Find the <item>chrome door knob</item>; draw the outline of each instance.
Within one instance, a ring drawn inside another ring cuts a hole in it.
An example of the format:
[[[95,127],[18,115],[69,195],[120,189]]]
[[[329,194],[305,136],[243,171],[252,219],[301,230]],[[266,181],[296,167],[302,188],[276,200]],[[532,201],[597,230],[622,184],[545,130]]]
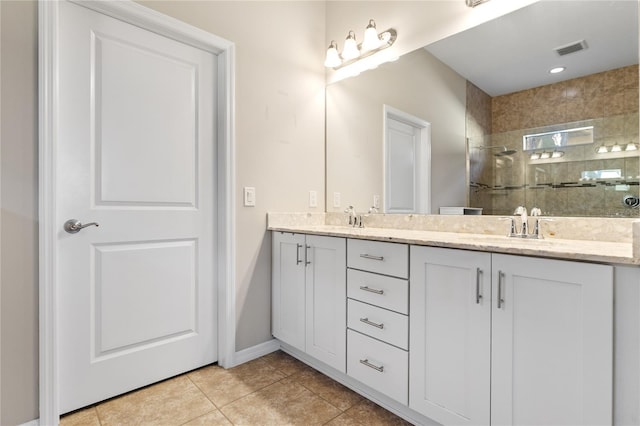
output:
[[[63,229],[67,232],[72,234],[77,233],[81,230],[85,228],[90,226],[94,226],[98,227],[99,225],[98,223],[94,222],[83,224],[78,220],[76,219],[70,219],[64,223]]]

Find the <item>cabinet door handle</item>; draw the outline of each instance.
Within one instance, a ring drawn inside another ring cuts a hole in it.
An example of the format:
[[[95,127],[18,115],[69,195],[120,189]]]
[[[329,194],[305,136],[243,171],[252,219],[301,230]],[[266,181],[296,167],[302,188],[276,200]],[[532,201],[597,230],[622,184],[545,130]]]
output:
[[[308,260],[309,258],[308,250],[311,248],[309,245],[305,245],[305,266],[311,264],[311,261]]]
[[[476,304],[480,304],[480,300],[481,300],[483,296],[480,292],[480,286],[481,278],[483,271],[479,268],[477,268],[476,273]]]
[[[377,366],[369,362],[368,359],[358,361],[362,364],[375,370],[379,372],[384,372],[384,366]]]
[[[360,254],[360,257],[363,258],[372,260],[383,261],[385,257],[381,256],[376,256],[368,254],[364,253],[366,254]]]
[[[302,246],[301,244],[297,244],[296,253],[296,265],[300,265],[298,264],[302,263],[302,259],[300,257],[300,248],[302,248]]]
[[[502,308],[504,304],[503,291],[503,277],[504,275],[502,271],[498,271],[498,287],[497,304],[497,308],[500,309]]]
[[[359,288],[364,291],[365,291],[373,293],[380,295],[382,295],[384,294],[384,290],[378,289],[369,288],[368,286],[360,286]]]
[[[384,324],[382,323],[378,323],[380,324],[371,321],[370,322],[368,318],[360,318],[360,322],[362,322],[368,325],[370,325],[377,328],[382,329],[384,328]]]

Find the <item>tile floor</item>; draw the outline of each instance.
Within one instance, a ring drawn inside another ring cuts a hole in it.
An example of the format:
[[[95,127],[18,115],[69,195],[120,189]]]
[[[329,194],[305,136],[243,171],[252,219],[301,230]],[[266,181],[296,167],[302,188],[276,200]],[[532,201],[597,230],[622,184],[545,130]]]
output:
[[[212,425],[329,425],[333,426],[354,425],[409,425],[409,423],[369,401],[283,352],[279,351],[228,370],[216,366],[208,366],[75,412],[62,417],[61,426],[90,425]]]

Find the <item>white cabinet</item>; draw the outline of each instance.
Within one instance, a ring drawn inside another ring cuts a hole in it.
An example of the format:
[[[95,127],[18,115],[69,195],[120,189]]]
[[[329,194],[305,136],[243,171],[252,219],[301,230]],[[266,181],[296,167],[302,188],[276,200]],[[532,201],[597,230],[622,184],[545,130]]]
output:
[[[410,321],[410,408],[444,424],[490,424],[497,425],[530,424],[543,425],[610,424],[612,420],[612,266],[445,249],[411,246]]]
[[[606,425],[612,423],[612,396],[613,270],[611,266],[493,254],[493,290],[494,296],[492,318],[492,387],[491,391],[492,425],[527,424],[547,425],[588,424]]]
[[[443,424],[470,425],[486,425],[490,422],[491,266],[491,254],[459,250],[411,246],[410,313],[410,392],[409,407]]]
[[[273,232],[272,308],[272,332],[275,337],[342,372],[346,370],[346,239],[331,237]]]

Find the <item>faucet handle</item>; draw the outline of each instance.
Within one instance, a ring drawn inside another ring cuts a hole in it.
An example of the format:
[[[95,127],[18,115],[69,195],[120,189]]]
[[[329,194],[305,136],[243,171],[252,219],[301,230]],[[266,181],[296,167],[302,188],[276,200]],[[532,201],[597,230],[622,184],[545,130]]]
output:
[[[501,217],[500,220],[510,220],[510,229],[509,234],[506,235],[509,237],[513,237],[518,235],[516,231],[516,227],[515,220],[513,217]]]
[[[523,206],[518,206],[515,210],[513,214],[516,215],[523,215],[521,214],[526,213],[526,208]]]
[[[371,206],[368,211],[368,214],[377,213],[379,212],[379,209],[377,207],[373,206]]]
[[[554,221],[554,219],[546,218],[537,218],[535,222],[533,233],[528,237],[535,239],[542,239],[544,238],[541,232],[541,228],[540,223],[545,221],[547,222]]]
[[[535,217],[536,216],[541,216],[542,214],[541,208],[533,207],[530,212],[530,215]]]

